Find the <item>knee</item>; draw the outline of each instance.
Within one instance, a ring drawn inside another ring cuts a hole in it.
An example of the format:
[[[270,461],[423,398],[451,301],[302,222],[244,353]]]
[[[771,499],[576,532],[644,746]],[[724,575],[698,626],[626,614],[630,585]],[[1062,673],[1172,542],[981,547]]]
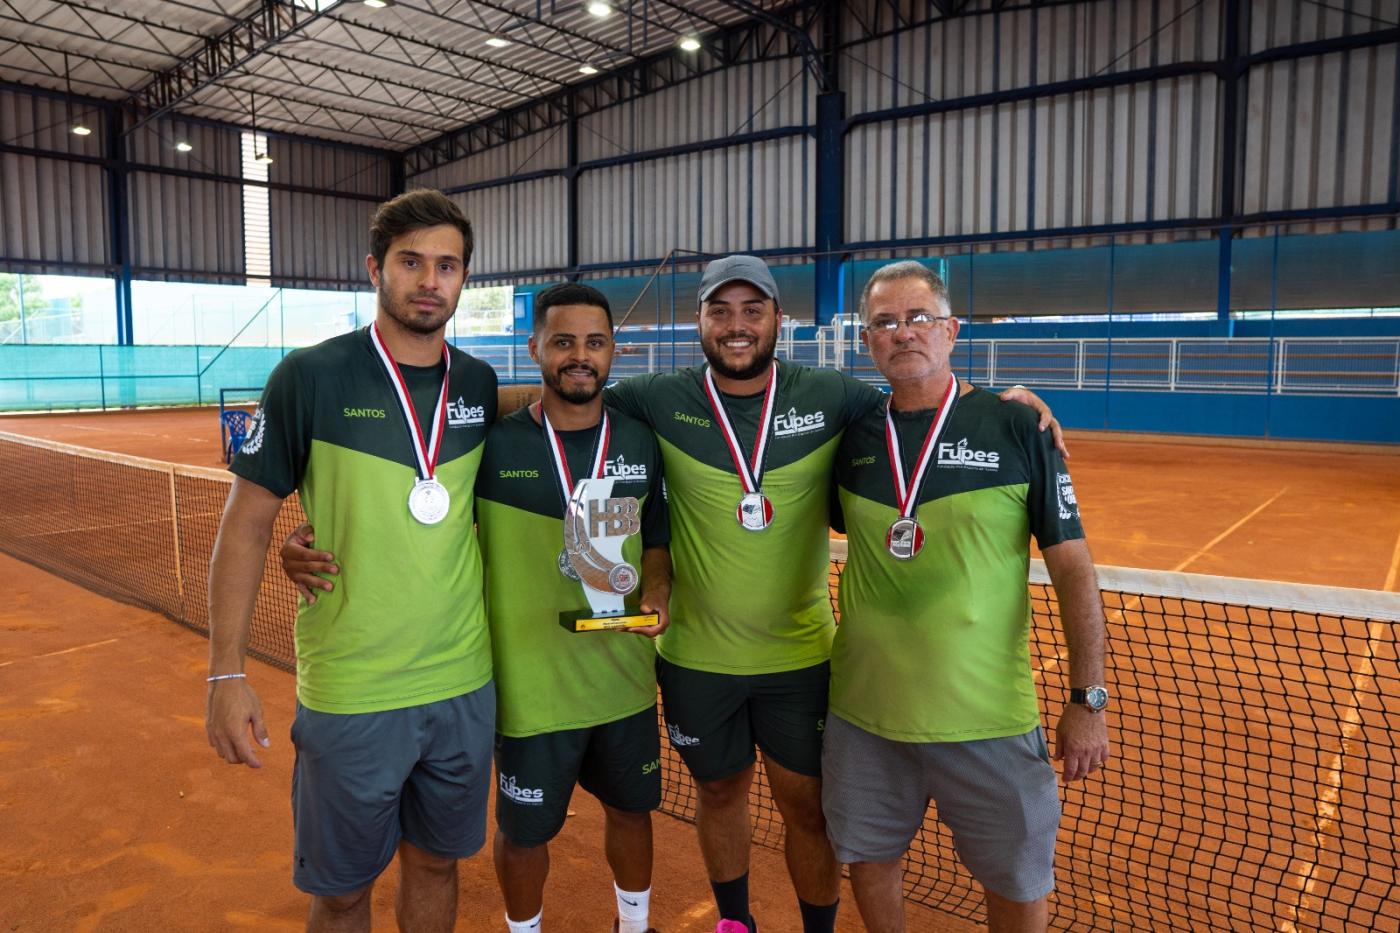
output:
[[[456,876],[457,860],[435,855],[406,842],[400,845],[399,853],[401,861],[401,870],[424,876],[439,878]]]
[[[775,799],[779,806],[788,829],[796,829],[824,835],[826,830],[826,819],[822,808],[821,787],[820,780],[811,779],[786,785],[781,793],[775,792]]]
[[[628,830],[636,830],[649,829],[651,824],[651,815],[649,811],[636,812],[620,810],[604,805],[605,820],[607,824],[617,829]]]
[[[331,896],[319,895],[314,898],[314,906],[327,914],[334,916],[349,916],[368,908],[370,893],[373,887],[368,887],[348,894]]]
[[[723,809],[747,805],[753,770],[749,768],[733,776],[713,781],[696,782],[699,801],[702,806],[714,809]]]

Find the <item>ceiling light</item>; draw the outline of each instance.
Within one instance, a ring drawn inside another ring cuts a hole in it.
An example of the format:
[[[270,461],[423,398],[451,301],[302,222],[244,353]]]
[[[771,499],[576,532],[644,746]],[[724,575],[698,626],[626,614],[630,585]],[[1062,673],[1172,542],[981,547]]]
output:
[[[363,0],[364,5],[373,9],[382,9],[390,5],[391,0]]]
[[[494,48],[503,48],[509,46],[510,44],[509,40],[498,36],[492,36],[485,40],[485,44]]]
[[[600,0],[595,0],[587,5],[587,11],[592,15],[599,18],[603,18],[609,16],[613,11],[610,5]]]
[[[274,163],[274,160],[268,152],[264,151],[255,154],[254,159],[255,162],[266,165]]]
[[[701,47],[700,41],[692,37],[684,37],[679,43],[679,47],[683,50],[689,52],[698,51]]]
[[[91,134],[93,130],[80,121],[79,120],[72,126],[71,131],[74,135],[83,136],[87,136]]]
[[[193,146],[186,141],[181,140],[176,143],[175,148],[178,152],[186,153],[192,151]]]
[[[593,75],[598,73],[598,69],[591,65],[585,64],[578,69],[581,74],[588,75]]]

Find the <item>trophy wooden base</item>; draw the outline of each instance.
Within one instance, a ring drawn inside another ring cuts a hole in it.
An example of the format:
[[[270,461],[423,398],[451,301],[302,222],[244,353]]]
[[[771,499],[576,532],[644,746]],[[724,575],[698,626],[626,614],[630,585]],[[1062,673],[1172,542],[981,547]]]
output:
[[[659,613],[622,613],[610,615],[599,615],[590,610],[576,610],[559,613],[559,624],[567,631],[576,633],[581,632],[602,631],[641,628],[659,624]]]

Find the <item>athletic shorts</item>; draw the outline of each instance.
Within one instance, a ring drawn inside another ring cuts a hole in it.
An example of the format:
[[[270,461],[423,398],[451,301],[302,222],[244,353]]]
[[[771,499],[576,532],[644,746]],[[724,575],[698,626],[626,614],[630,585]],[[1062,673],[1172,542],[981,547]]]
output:
[[[973,876],[988,890],[1012,902],[1038,901],[1053,889],[1055,844],[1060,812],[1056,773],[1052,767],[1042,730],[1038,727],[1023,735],[966,742],[932,743],[895,742],[873,734],[833,715],[828,720],[823,758],[823,804],[828,834],[839,862],[886,862],[902,857],[923,824],[929,800],[935,802],[938,817],[950,829],[958,855]]]
[[[607,724],[522,737],[496,736],[497,791],[495,812],[498,828],[515,846],[532,847],[547,843],[560,831],[566,819],[569,802],[576,782],[607,806],[619,811],[642,813],[659,808],[661,796],[660,744],[655,706]]]
[[[658,681],[661,689],[665,719],[671,743],[696,781],[715,781],[735,775],[755,762],[755,745],[766,757],[790,771],[807,776],[820,776],[822,740],[829,688],[830,662],[792,671],[753,675],[711,673],[688,669],[658,658]]]
[[[381,712],[342,714],[317,712],[298,704],[290,735],[296,751],[292,790],[295,842],[293,883],[312,895],[337,896],[361,890],[373,882],[392,859],[401,839],[439,858],[464,858],[477,852],[484,843],[495,714],[494,682],[469,693],[429,704]]]

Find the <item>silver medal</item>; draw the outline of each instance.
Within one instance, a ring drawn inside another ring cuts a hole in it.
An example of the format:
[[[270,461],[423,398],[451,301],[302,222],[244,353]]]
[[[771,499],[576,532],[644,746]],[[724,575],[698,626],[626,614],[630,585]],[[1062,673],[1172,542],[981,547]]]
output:
[[[408,507],[411,515],[419,522],[426,525],[433,525],[442,521],[448,514],[450,507],[450,496],[446,488],[435,479],[416,481],[408,497]]]
[[[894,558],[900,560],[910,560],[922,550],[924,536],[921,527],[914,518],[901,518],[892,523],[887,533],[887,549]]]
[[[773,508],[769,499],[760,492],[746,493],[740,500],[736,512],[736,517],[740,525],[746,530],[755,532],[765,530],[771,523],[773,516]]]

